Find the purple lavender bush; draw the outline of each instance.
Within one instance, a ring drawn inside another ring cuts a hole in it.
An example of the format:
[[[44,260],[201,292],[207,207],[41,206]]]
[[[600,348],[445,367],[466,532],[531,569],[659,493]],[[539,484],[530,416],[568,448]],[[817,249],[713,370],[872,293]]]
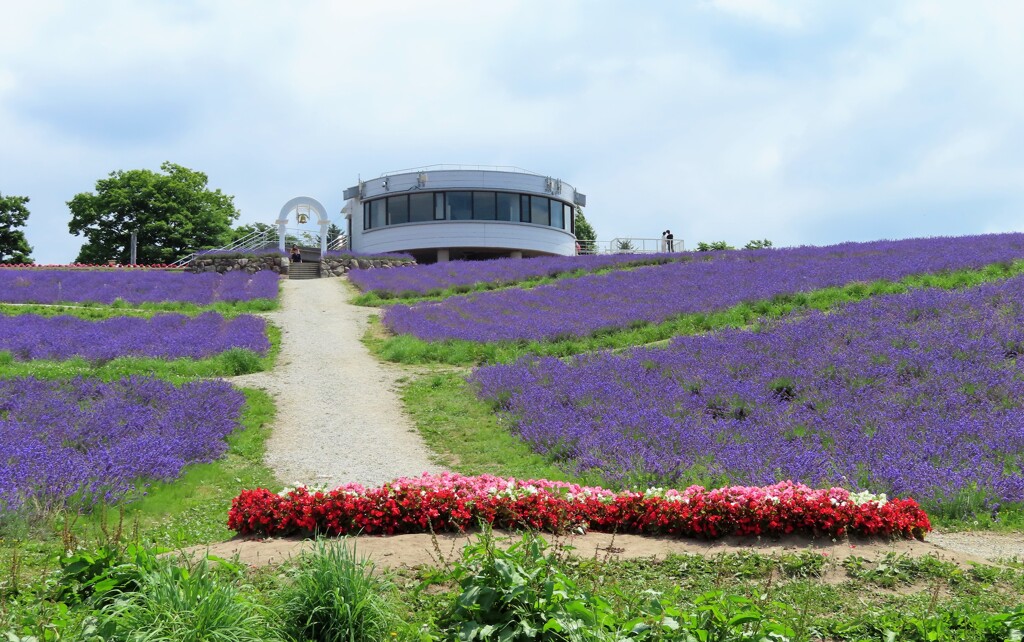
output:
[[[264,319],[251,315],[241,315],[228,320],[213,311],[193,317],[177,314],[160,314],[148,319],[133,317],[117,317],[100,321],[90,321],[70,316],[47,317],[31,314],[0,316],[0,351],[7,351],[18,361],[41,360],[62,360],[77,357],[95,361],[124,357],[185,358],[200,359],[213,356],[234,348],[242,348],[264,356],[270,348]]]
[[[348,273],[349,279],[364,292],[371,291],[390,296],[413,295],[426,295],[454,287],[466,287],[481,283],[498,285],[515,283],[529,279],[579,270],[594,271],[610,266],[643,263],[661,263],[689,258],[691,254],[646,254],[648,255],[624,254],[569,256],[549,256],[521,259],[502,258],[484,261],[457,261],[410,266],[388,270],[354,270]]]
[[[111,383],[78,378],[70,381],[45,381],[29,378],[0,380],[0,494],[0,511],[15,509],[26,503],[46,508],[60,506],[69,501],[86,507],[96,502],[118,500],[147,481],[176,479],[187,464],[214,461],[226,451],[225,437],[238,427],[245,396],[222,380],[187,383],[179,387],[152,378],[134,377]]]
[[[833,485],[913,497],[934,508],[955,512],[959,506],[1024,500],[1024,276],[963,291],[923,290],[865,300],[829,314],[814,312],[797,321],[772,323],[763,331],[726,330],[712,335],[677,338],[665,349],[634,349],[623,354],[595,353],[565,362],[552,358],[524,360],[512,365],[481,368],[471,377],[482,397],[500,406],[518,434],[535,449],[581,471],[596,471],[615,482],[675,485],[692,482],[762,485],[790,479],[816,487]]]
[[[0,303],[95,303],[110,304],[119,299],[131,304],[169,302],[191,303],[198,305],[209,305],[217,302],[246,301],[257,299],[277,299],[278,275],[268,271],[261,271],[250,275],[242,272],[192,274],[183,272],[150,270],[130,271],[100,270],[56,270],[0,270]]]
[[[658,323],[682,314],[715,311],[742,303],[861,281],[895,280],[911,275],[985,266],[1024,258],[1024,233],[948,238],[934,238],[847,244],[823,247],[805,247],[716,253],[716,260],[680,262],[582,277],[535,288],[486,292],[412,305],[395,305],[384,311],[383,322],[395,334],[409,334],[427,341],[458,339],[480,342],[523,340],[553,340],[562,337],[585,337],[603,330],[628,327],[640,323]]]

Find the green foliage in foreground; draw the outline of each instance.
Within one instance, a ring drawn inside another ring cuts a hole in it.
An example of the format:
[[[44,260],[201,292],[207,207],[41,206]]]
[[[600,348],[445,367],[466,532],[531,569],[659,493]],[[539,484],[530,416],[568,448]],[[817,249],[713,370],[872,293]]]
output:
[[[638,323],[628,328],[610,328],[586,337],[569,337],[548,341],[516,341],[485,343],[455,340],[427,342],[408,335],[370,339],[366,342],[381,358],[395,362],[412,364],[439,363],[458,365],[472,365],[488,363],[510,363],[526,355],[565,357],[603,349],[620,349],[657,343],[678,336],[687,336],[729,328],[749,327],[764,319],[776,319],[808,310],[831,311],[843,305],[879,295],[904,293],[912,289],[933,288],[951,289],[969,287],[1024,273],[1024,260],[1011,263],[994,264],[981,269],[911,276],[896,282],[882,280],[870,283],[861,282],[803,293],[779,295],[770,300],[739,304],[722,311],[683,314],[658,324]]]
[[[151,549],[125,549],[94,573],[64,571],[17,592],[0,584],[0,633],[7,630],[9,639],[150,640],[386,640],[428,642],[455,640],[540,642],[650,642],[830,640],[834,641],[901,640],[986,641],[1019,640],[1024,628],[1024,570],[984,565],[962,567],[934,556],[884,555],[872,562],[856,556],[842,561],[830,559],[811,548],[772,555],[745,552],[710,555],[670,555],[663,559],[617,559],[609,552],[573,552],[571,539],[549,542],[531,532],[505,538],[485,530],[451,560],[435,541],[436,563],[393,571],[379,568],[356,554],[353,540],[319,541],[309,551],[277,568],[248,569],[237,563],[217,559],[157,558]],[[94,583],[107,582],[108,590],[63,601],[70,588]],[[75,557],[96,557],[86,550]]]
[[[280,351],[280,330],[268,322],[267,333],[272,347],[266,356],[261,356],[249,350],[234,348],[215,356],[198,360],[186,358],[171,360],[155,358],[123,357],[103,362],[99,362],[78,358],[60,361],[41,360],[31,361],[15,361],[10,352],[0,350],[0,378],[26,377],[30,376],[41,379],[62,379],[84,376],[110,381],[134,375],[153,376],[176,382],[202,377],[229,377],[271,370]]]

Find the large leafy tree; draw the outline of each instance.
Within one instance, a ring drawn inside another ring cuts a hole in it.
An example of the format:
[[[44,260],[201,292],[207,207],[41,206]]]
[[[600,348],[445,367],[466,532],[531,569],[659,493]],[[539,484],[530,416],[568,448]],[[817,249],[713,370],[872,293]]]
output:
[[[86,192],[75,195],[68,203],[72,216],[69,228],[72,233],[86,236],[87,242],[82,246],[77,261],[88,263],[101,263],[112,259],[125,264],[130,260],[130,244],[132,231],[137,233],[137,262],[142,263],[169,263],[195,250],[222,246],[232,239],[231,224],[239,215],[231,196],[207,187],[207,175],[170,162],[164,162],[159,173],[144,169],[112,172],[108,178],[97,180],[95,193]]]
[[[26,205],[29,201],[29,197],[15,196],[4,196],[0,192],[0,263],[17,264],[34,262],[30,256],[32,249],[28,243],[23,231],[17,228],[23,227],[26,223],[30,213]]]

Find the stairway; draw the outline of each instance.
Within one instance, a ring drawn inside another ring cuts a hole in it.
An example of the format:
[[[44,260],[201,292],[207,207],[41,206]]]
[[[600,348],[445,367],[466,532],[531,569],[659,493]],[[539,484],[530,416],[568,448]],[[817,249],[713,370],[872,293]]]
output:
[[[288,275],[290,280],[311,279],[320,278],[320,262],[312,262],[291,263],[289,266],[289,271]]]

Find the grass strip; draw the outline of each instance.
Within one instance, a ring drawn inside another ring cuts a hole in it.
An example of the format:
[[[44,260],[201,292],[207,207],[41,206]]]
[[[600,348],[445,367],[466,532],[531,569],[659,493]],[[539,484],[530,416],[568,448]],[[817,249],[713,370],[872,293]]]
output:
[[[158,314],[172,312],[189,316],[196,316],[202,313],[213,311],[226,318],[232,318],[242,314],[263,312],[275,309],[279,306],[276,301],[268,299],[258,299],[252,310],[222,302],[209,306],[197,306],[193,304],[171,304],[178,307],[170,308],[148,307],[155,304],[139,304],[139,306],[86,304],[22,304],[0,303],[0,315],[14,316],[24,314],[32,314],[45,317],[62,316],[71,316],[87,320],[102,320],[119,317],[131,317],[150,318]]]
[[[478,399],[461,374],[456,372],[440,372],[404,382],[402,398],[406,408],[429,447],[440,456],[442,464],[449,469],[467,475],[491,474],[506,477],[535,478],[582,483],[593,483],[593,479],[583,478],[566,473],[544,457],[532,451],[528,445],[511,434],[501,424],[489,405]]]
[[[78,357],[66,360],[49,360],[15,361],[9,351],[0,351],[0,378],[33,377],[40,379],[65,379],[75,377],[88,377],[109,381],[135,375],[153,376],[178,383],[198,378],[227,377],[266,371],[273,368],[281,349],[281,330],[267,321],[266,330],[271,346],[266,356],[261,356],[247,349],[235,348],[205,359],[195,359],[183,358],[171,360],[145,357],[123,357],[100,363]]]
[[[1013,262],[993,264],[980,269],[968,269],[942,273],[915,275],[896,281],[859,282],[802,293],[778,295],[769,300],[741,303],[725,310],[683,314],[659,323],[639,322],[628,328],[611,328],[599,331],[588,337],[566,337],[549,341],[509,341],[486,343],[458,340],[428,342],[409,335],[385,336],[379,330],[366,344],[384,360],[408,364],[441,363],[455,365],[473,365],[489,363],[511,363],[526,355],[566,357],[602,349],[621,349],[652,344],[679,336],[686,336],[730,328],[748,327],[762,319],[775,319],[806,310],[831,311],[843,305],[879,295],[905,293],[912,289],[929,288],[953,289],[971,287],[1024,273],[1024,259]]]
[[[478,282],[471,285],[459,285],[431,290],[426,294],[407,292],[395,294],[388,291],[375,290],[357,295],[350,302],[356,305],[372,307],[400,304],[410,304],[428,301],[439,301],[455,296],[472,293],[516,288],[529,289],[567,279],[572,279],[590,275],[597,275],[617,271],[627,271],[641,267],[666,264],[672,262],[686,262],[696,259],[691,256],[683,254],[677,258],[661,257],[644,258],[591,270],[584,268],[547,275],[525,278],[521,280],[505,281]],[[702,260],[709,260],[713,257],[707,257]]]

